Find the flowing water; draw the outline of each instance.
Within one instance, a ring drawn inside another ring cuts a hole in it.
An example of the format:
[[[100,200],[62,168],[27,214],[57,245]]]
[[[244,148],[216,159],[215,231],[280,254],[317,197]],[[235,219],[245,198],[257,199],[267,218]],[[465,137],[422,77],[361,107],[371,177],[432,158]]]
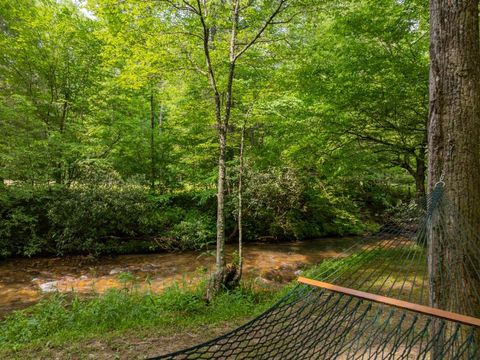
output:
[[[134,278],[139,285],[145,287],[149,286],[153,291],[158,291],[176,281],[193,282],[213,269],[214,259],[211,253],[181,252],[183,253],[171,253],[124,255],[94,259],[90,257],[78,256],[63,258],[23,258],[0,261],[0,317],[15,309],[23,308],[36,302],[43,296],[54,291],[67,292],[72,291],[87,295],[93,292],[101,293],[110,288],[121,288]],[[265,284],[280,284],[294,279],[304,267],[318,263],[324,259],[336,256],[343,250],[353,245],[357,238],[326,238],[312,241],[285,243],[247,243],[244,247],[244,273],[246,277]],[[235,250],[235,246],[226,246],[229,253]]]

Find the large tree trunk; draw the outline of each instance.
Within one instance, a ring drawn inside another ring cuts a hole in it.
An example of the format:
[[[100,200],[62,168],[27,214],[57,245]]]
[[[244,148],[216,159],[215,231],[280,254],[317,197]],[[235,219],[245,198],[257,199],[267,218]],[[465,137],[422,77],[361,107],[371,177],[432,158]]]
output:
[[[468,242],[476,242],[476,246],[480,246],[478,239],[480,232],[480,63],[478,9],[478,0],[470,1],[430,0],[431,39],[430,46],[431,65],[430,70],[430,106],[428,139],[429,157],[429,190],[432,191],[443,174],[444,178],[444,190],[452,205],[452,209],[446,209],[443,202],[432,218],[429,243],[430,301],[432,306],[467,313],[480,318],[480,305],[476,294],[480,286],[478,274],[472,271],[472,266],[479,266],[477,257],[476,264],[472,264]],[[432,355],[434,359],[441,344],[437,344]],[[447,273],[452,278],[446,279]]]

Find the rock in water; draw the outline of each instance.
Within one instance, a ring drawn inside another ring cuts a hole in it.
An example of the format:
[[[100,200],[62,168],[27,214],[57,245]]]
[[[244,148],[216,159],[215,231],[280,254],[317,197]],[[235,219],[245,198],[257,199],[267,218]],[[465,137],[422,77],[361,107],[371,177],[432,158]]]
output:
[[[52,292],[57,291],[57,287],[58,281],[52,281],[50,282],[44,283],[39,285],[40,289],[44,292]]]
[[[123,273],[123,270],[119,268],[116,268],[112,269],[109,273],[109,275],[113,275],[120,274],[122,271]]]

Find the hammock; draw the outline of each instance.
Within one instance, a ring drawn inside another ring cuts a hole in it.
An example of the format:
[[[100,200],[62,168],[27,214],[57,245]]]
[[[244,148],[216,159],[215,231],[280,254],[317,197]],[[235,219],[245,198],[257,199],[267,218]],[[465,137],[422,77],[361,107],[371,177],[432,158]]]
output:
[[[191,348],[157,357],[151,359],[384,359],[480,359],[480,320],[476,318],[480,299],[480,287],[468,293],[463,279],[473,279],[480,285],[480,241],[461,220],[444,194],[440,184],[423,204],[416,204],[397,214],[376,234],[361,241],[334,259],[324,261],[304,278],[284,297],[263,314],[225,335]],[[430,290],[427,255],[428,247],[427,240],[435,233],[450,254],[461,254],[462,261],[455,266],[443,267],[438,284],[448,297],[442,303],[441,310],[429,306]]]

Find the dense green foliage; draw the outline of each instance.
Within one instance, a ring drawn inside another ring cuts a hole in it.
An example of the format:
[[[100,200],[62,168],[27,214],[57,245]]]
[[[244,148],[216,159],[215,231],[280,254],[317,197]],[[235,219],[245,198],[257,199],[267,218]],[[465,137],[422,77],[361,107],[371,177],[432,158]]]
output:
[[[67,188],[62,187],[8,188],[0,198],[2,222],[0,227],[2,256],[10,255],[46,253],[60,254],[77,253],[103,254],[108,253],[129,253],[141,251],[194,249],[203,250],[213,238],[214,225],[212,200],[200,205],[194,194],[184,193],[176,195],[155,196],[148,193],[141,186],[79,186]]]
[[[127,252],[166,249],[203,249],[215,240],[215,196],[218,150],[214,111],[196,19],[183,1],[101,0],[77,1],[5,0],[0,5],[0,241],[0,256],[16,255]],[[246,125],[244,193],[244,231],[246,239],[298,239],[356,233],[369,229],[377,213],[414,194],[424,193],[425,125],[427,110],[428,45],[427,10],[423,2],[413,0],[349,1],[306,2],[290,0],[284,11],[237,63],[231,119],[228,130],[226,202],[226,235],[231,241],[236,235],[240,129]],[[228,35],[223,19],[229,19],[229,1],[207,1],[208,19],[215,40],[211,49],[211,61],[217,72],[220,89],[226,87]],[[238,36],[241,46],[263,22],[277,2],[270,0],[255,2],[241,1],[245,9]]]
[[[57,254],[61,255],[78,253],[98,255],[113,253],[128,253],[164,250],[207,250],[215,238],[215,200],[212,192],[186,191],[162,195],[151,194],[140,185],[95,186],[77,185],[66,188],[61,186],[38,186],[6,187],[0,196],[0,256],[47,254]],[[350,198],[342,197],[341,193],[309,190],[306,185],[294,182],[290,174],[255,174],[244,194],[249,205],[245,211],[246,239],[286,240],[311,238],[329,235],[358,233],[370,228],[369,221],[360,219],[360,210]],[[365,193],[359,192],[355,198],[380,207],[384,205],[377,199],[368,199],[370,188]],[[235,203],[229,203],[227,207],[230,214],[235,214]],[[229,231],[235,231],[235,224],[230,224]],[[390,202],[397,196],[391,193]],[[388,200],[384,192],[382,200]]]

